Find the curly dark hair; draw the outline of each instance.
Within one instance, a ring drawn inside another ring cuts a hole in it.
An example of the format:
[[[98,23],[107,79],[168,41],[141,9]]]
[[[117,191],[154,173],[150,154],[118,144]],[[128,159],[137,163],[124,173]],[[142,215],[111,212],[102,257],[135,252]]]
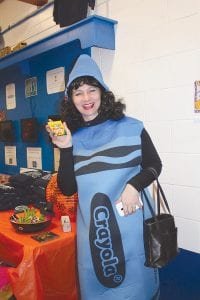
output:
[[[101,92],[101,104],[99,108],[99,113],[97,117],[99,123],[109,119],[118,120],[124,117],[125,104],[120,99],[116,101],[114,94],[110,91],[106,91],[104,87],[93,77],[89,76],[82,76],[75,79],[70,85],[67,92],[68,98],[63,100],[61,104],[61,119],[66,122],[69,128],[73,132],[79,128],[84,127],[86,123],[79,112],[76,108],[72,100],[72,91],[77,89],[81,86],[85,84],[100,88]]]

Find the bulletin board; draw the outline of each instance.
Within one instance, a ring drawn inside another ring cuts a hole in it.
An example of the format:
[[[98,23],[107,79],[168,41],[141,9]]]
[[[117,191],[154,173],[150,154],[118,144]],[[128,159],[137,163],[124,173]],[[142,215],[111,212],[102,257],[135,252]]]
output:
[[[82,49],[79,40],[74,41],[48,51],[8,67],[0,71],[0,112],[4,112],[6,120],[12,120],[14,125],[15,139],[13,143],[0,142],[0,173],[13,174],[19,173],[20,168],[27,168],[27,150],[39,150],[41,157],[41,165],[38,163],[38,168],[49,171],[54,171],[54,148],[45,129],[45,125],[49,115],[58,115],[60,111],[60,104],[64,96],[64,91],[49,93],[47,83],[47,73],[58,68],[64,68],[65,83],[72,67],[78,56],[83,53],[91,55],[91,48]],[[25,118],[36,118],[38,125],[38,138],[36,142],[23,142],[21,136],[20,120]],[[15,90],[15,105],[8,105],[7,101],[9,97],[6,94],[6,87],[10,84],[14,84]],[[5,159],[9,149],[12,153],[13,148],[15,152],[10,155],[16,155],[16,162],[13,163],[14,159],[11,159],[11,163]],[[33,168],[37,168],[37,162],[34,163]]]

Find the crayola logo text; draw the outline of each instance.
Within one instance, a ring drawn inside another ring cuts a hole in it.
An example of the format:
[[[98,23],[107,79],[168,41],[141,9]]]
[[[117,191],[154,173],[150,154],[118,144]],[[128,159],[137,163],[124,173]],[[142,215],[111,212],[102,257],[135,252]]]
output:
[[[101,262],[104,274],[104,276],[108,277],[117,273],[117,265],[119,261],[117,257],[113,254],[112,244],[109,227],[108,229],[109,212],[107,208],[103,206],[99,206],[101,207],[97,207],[94,211],[94,218],[95,224],[98,229],[96,230],[96,234],[97,238],[94,242],[96,246],[100,249],[100,255],[102,262]]]
[[[117,287],[123,280],[125,275],[125,271],[124,256],[120,233],[116,219],[109,199],[106,194],[98,193],[93,197],[91,204],[91,210],[90,233],[90,245],[93,263],[96,275],[99,281],[104,285],[108,287]],[[115,239],[112,238],[115,236]]]

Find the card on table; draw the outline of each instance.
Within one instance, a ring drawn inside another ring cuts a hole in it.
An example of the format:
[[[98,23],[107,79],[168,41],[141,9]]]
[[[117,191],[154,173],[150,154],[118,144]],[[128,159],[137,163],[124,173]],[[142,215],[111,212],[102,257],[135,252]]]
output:
[[[44,242],[49,241],[51,240],[59,237],[60,236],[52,232],[48,231],[49,232],[45,232],[38,234],[30,236],[37,241],[40,242]]]

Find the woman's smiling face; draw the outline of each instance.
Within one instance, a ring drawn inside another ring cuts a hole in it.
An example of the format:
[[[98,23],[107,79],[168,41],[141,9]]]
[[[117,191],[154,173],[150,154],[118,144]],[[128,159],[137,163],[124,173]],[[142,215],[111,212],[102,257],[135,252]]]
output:
[[[100,88],[92,86],[93,85],[83,84],[76,89],[72,90],[72,99],[74,104],[76,108],[80,113],[85,121],[90,121],[94,119],[98,114],[98,112],[101,102],[101,92]]]

